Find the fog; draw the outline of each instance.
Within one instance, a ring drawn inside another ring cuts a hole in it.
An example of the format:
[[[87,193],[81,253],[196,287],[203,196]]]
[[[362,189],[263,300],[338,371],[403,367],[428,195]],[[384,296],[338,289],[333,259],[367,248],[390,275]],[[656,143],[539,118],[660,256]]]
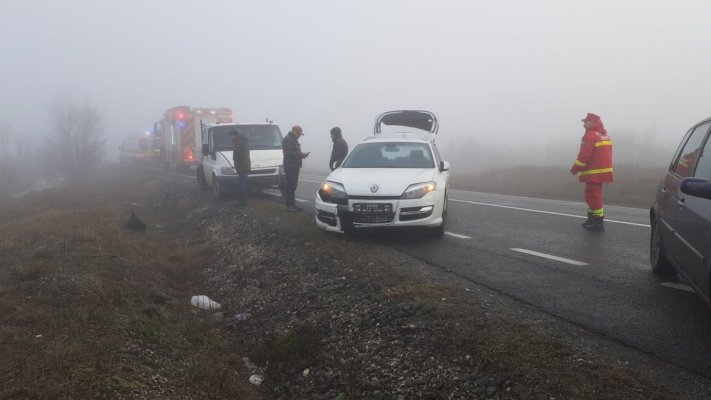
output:
[[[709,100],[711,53],[706,50],[711,33],[711,2],[705,1],[489,1],[424,1],[402,0],[374,1],[264,1],[106,0],[23,1],[0,4],[0,41],[1,67],[0,122],[11,123],[15,134],[40,138],[48,133],[47,102],[54,96],[64,96],[94,105],[100,110],[107,139],[107,159],[115,161],[120,138],[149,130],[166,109],[178,105],[233,108],[237,122],[275,120],[285,133],[293,123],[303,126],[302,149],[313,152],[304,168],[325,170],[331,147],[329,128],[339,125],[351,147],[371,132],[375,115],[391,109],[426,109],[434,112],[440,120],[439,145],[455,170],[472,171],[509,165],[568,165],[574,160],[583,131],[580,120],[588,111],[601,115],[616,145],[615,162],[639,164],[666,162],[683,133],[693,124],[710,115]]]

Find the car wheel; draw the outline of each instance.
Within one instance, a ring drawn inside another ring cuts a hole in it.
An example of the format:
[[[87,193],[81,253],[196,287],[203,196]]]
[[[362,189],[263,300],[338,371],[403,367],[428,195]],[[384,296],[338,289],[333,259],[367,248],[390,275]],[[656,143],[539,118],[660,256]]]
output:
[[[657,223],[653,223],[651,228],[650,243],[650,258],[651,268],[654,274],[665,277],[670,277],[675,275],[675,271],[668,260],[664,252],[661,234]]]
[[[434,228],[428,228],[431,229],[431,235],[433,238],[440,239],[444,237],[445,229],[445,220],[443,215],[443,218],[442,223],[438,226]]]
[[[206,190],[209,188],[207,184],[206,179],[204,175],[204,171],[202,167],[198,167],[197,170],[197,180],[199,185],[202,190]]]
[[[218,180],[216,179],[214,175],[213,174],[212,181],[212,187],[214,196],[218,199],[222,199],[225,197],[224,192],[221,187]]]
[[[442,214],[443,218],[447,215],[448,209],[448,191],[445,190],[444,203],[443,208],[443,212]]]

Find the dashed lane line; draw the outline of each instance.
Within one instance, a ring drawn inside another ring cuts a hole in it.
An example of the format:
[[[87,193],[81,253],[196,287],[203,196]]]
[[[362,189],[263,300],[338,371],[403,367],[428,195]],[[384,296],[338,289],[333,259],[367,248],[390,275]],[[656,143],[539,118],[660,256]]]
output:
[[[525,249],[517,248],[511,248],[512,251],[523,253],[540,257],[553,260],[578,266],[585,266],[590,264],[583,262],[565,258],[552,255],[548,254]]]
[[[279,193],[274,192],[276,191],[267,190],[263,190],[262,192],[269,195],[277,197],[281,197],[283,196]],[[298,198],[295,198],[296,201],[304,203],[308,203],[310,201],[302,199]]]
[[[487,203],[478,202],[465,200],[453,199],[450,198],[449,201],[465,203],[479,205],[502,208],[509,209],[547,214],[554,215],[571,217],[583,219],[587,217],[576,215],[547,211],[531,209]],[[624,221],[605,219],[605,222],[617,223],[635,226],[645,227],[649,228],[651,226],[649,224],[645,224],[635,223]]]
[[[694,292],[693,288],[689,286],[677,283],[671,282],[664,282],[660,284],[660,285],[680,290],[690,292]]]
[[[460,234],[445,231],[444,234],[450,236],[461,239],[471,239],[472,237]]]

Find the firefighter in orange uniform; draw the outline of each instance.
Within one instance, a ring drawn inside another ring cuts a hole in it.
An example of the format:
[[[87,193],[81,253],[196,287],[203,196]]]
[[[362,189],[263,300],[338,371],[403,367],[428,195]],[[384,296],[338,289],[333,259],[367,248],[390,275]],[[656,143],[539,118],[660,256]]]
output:
[[[583,224],[584,228],[594,231],[604,231],[604,212],[602,198],[602,189],[603,183],[613,183],[612,154],[612,143],[599,116],[588,112],[586,117],[581,120],[584,124],[585,131],[578,156],[570,170],[573,175],[579,174],[579,181],[585,183],[585,198],[588,205],[588,218]]]

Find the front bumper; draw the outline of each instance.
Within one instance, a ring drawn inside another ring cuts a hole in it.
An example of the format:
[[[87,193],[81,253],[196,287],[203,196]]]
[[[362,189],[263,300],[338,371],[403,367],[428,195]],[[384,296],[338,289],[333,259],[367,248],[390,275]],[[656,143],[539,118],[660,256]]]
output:
[[[315,221],[318,226],[328,231],[341,232],[350,229],[387,227],[436,227],[442,225],[443,195],[437,191],[426,195],[420,199],[387,199],[383,200],[375,198],[361,199],[349,199],[345,204],[336,204],[324,201],[318,193],[315,199]],[[361,213],[355,212],[355,203],[382,204],[391,204],[391,212]]]

